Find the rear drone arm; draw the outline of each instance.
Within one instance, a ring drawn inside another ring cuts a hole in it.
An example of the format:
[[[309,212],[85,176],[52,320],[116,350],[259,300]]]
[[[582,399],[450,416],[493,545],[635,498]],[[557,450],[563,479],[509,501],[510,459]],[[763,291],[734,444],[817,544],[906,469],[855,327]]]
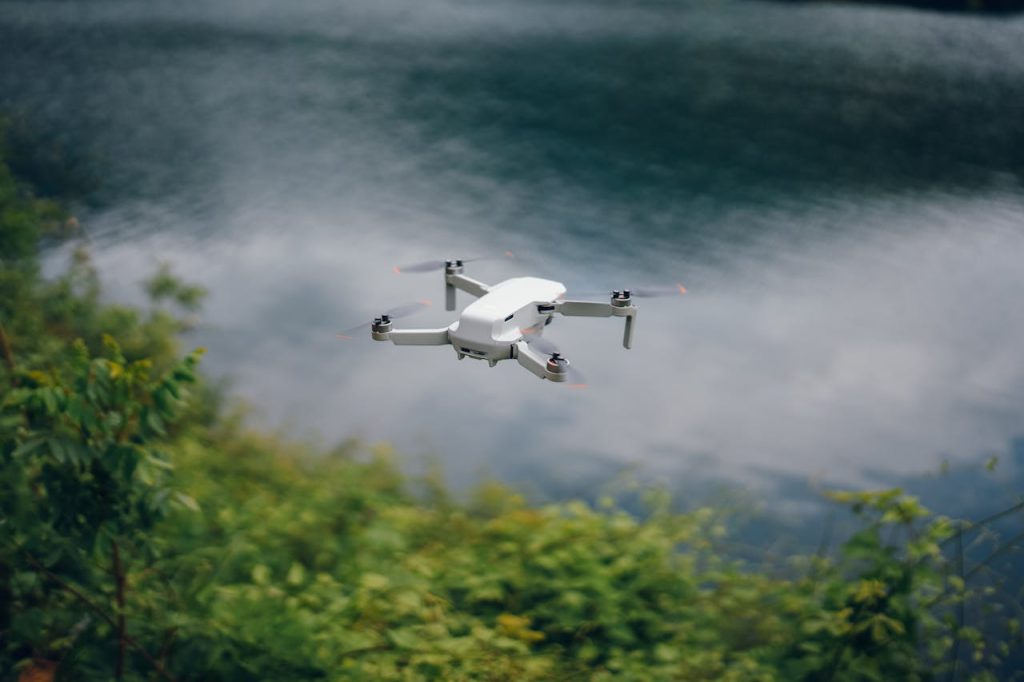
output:
[[[569,300],[552,303],[549,310],[544,310],[542,305],[541,312],[559,313],[564,316],[595,317],[605,317],[616,316],[625,318],[625,325],[623,339],[623,346],[627,349],[631,348],[634,326],[634,320],[637,314],[637,308],[632,305],[628,292],[614,292],[610,303],[605,303],[585,301],[575,301]]]
[[[391,320],[379,321],[375,320],[371,326],[371,337],[377,341],[385,341],[389,340],[396,345],[418,345],[422,346],[437,345],[450,345],[449,331],[448,327],[436,329],[405,329],[397,330],[393,329]]]
[[[455,304],[456,288],[476,297],[481,297],[487,294],[491,288],[487,285],[463,274],[463,262],[459,260],[446,262],[445,271],[446,309],[450,311],[455,310]]]

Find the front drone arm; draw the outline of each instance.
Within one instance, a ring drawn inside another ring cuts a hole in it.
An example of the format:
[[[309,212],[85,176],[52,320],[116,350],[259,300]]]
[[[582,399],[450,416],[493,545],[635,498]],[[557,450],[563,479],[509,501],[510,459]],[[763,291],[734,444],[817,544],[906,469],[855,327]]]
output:
[[[381,341],[390,341],[396,345],[418,345],[422,346],[433,345],[450,345],[449,327],[434,329],[405,329],[397,330],[393,329],[391,321],[381,322],[374,321],[371,327],[371,335],[374,340]]]
[[[450,311],[455,309],[456,288],[476,297],[481,297],[487,294],[491,288],[487,285],[463,274],[463,264],[461,260],[446,262],[445,271],[446,309]]]
[[[556,312],[564,316],[595,317],[608,317],[612,316],[625,317],[625,325],[623,339],[623,346],[627,349],[631,348],[634,326],[634,320],[637,314],[637,308],[631,304],[631,298],[619,296],[613,297],[610,303],[568,300],[554,303],[550,312]]]
[[[558,364],[551,361],[547,355],[540,354],[524,341],[520,340],[514,346],[514,356],[520,365],[541,379],[546,379],[556,382],[566,382],[567,374],[557,371]]]
[[[439,329],[412,329],[394,330],[389,333],[390,340],[396,345],[418,345],[422,346],[439,345],[450,345],[450,340],[447,327]]]

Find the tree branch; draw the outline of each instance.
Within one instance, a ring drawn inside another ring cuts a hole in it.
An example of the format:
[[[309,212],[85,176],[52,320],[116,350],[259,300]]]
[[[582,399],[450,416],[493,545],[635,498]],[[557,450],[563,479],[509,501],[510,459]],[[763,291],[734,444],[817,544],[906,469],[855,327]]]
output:
[[[2,324],[0,324],[0,354],[2,354],[4,362],[11,376],[11,382],[16,385],[15,371],[16,373],[16,366],[12,349],[6,332]]]
[[[112,548],[113,570],[116,588],[117,622],[118,652],[115,668],[115,679],[123,680],[126,643],[125,589],[125,578],[118,544],[116,540],[111,541]]]
[[[75,587],[65,581],[59,576],[51,572],[30,554],[22,548],[18,547],[36,571],[47,577],[80,601],[110,625],[117,629],[117,623],[113,618]],[[168,682],[176,682],[175,678],[171,676],[161,664],[150,655],[148,651],[131,636],[125,633],[124,638],[125,643],[137,651],[147,660],[158,675]]]
[[[967,533],[981,528],[999,519],[1012,514],[1018,511],[1024,510],[1024,499],[1022,501],[1008,508],[975,522],[969,522],[963,523],[956,533],[948,538],[939,543],[942,548],[952,542],[957,541],[957,538]]]

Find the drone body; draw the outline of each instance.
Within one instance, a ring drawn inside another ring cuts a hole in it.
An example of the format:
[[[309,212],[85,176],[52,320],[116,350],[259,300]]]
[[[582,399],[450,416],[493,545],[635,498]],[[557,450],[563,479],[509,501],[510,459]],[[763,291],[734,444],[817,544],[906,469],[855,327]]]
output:
[[[384,314],[370,324],[371,337],[378,341],[390,341],[396,345],[452,345],[459,359],[469,358],[487,361],[493,367],[501,360],[513,360],[541,379],[580,385],[575,371],[554,345],[541,337],[541,333],[555,315],[591,317],[625,317],[624,348],[631,348],[633,322],[637,313],[629,291],[613,291],[608,302],[566,300],[566,287],[560,282],[532,277],[516,277],[490,286],[464,275],[462,259],[438,262],[444,270],[447,310],[454,310],[456,289],[479,298],[464,309],[459,318],[449,326],[435,329],[393,329],[393,319],[397,314]],[[428,263],[413,271],[425,271]],[[412,312],[406,307],[400,314]]]

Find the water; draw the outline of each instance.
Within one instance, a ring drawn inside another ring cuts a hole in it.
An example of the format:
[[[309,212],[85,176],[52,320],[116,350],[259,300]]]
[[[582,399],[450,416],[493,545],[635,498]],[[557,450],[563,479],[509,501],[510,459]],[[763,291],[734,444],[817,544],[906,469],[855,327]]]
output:
[[[208,346],[207,368],[228,377],[267,422],[330,440],[352,436],[390,441],[410,459],[437,456],[457,485],[487,474],[536,485],[584,486],[629,465],[670,482],[725,476],[757,481],[782,472],[863,484],[1005,450],[1023,432],[1024,266],[1024,22],[858,6],[764,4],[752,1],[572,2],[558,0],[299,2],[0,2],[0,107],[27,122],[43,159],[48,152],[86,178],[79,208],[113,297],[140,301],[137,283],[162,260],[212,292],[194,343]],[[427,296],[438,304],[408,324],[446,324],[440,275],[394,276],[394,263],[507,251],[519,260],[475,263],[468,273],[489,282],[524,273],[550,277],[581,289],[684,282],[688,296],[642,303],[634,351],[621,350],[619,324],[608,320],[559,320],[547,332],[587,374],[591,386],[580,392],[541,382],[513,364],[457,363],[450,349],[338,343],[334,333],[392,305]],[[39,177],[70,181],[39,161]]]

